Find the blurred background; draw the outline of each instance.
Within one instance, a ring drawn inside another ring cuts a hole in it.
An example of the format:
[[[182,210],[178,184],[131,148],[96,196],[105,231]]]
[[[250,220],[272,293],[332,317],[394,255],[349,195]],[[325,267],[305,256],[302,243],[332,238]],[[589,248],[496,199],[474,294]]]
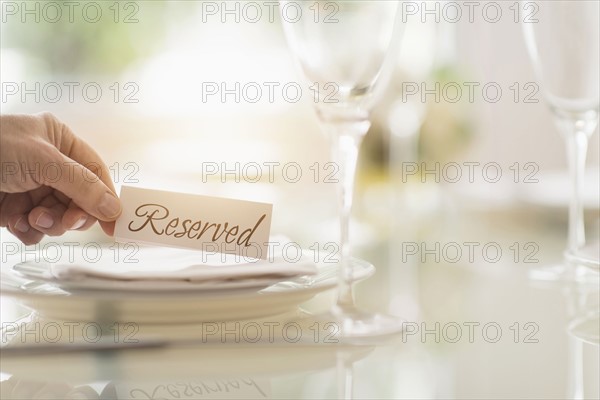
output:
[[[296,213],[308,213],[317,222],[333,210],[333,185],[326,182],[329,171],[327,139],[320,131],[313,112],[314,92],[301,79],[283,37],[278,7],[240,2],[230,4],[230,12],[218,2],[186,1],[117,2],[35,3],[3,2],[1,51],[2,113],[53,112],[99,151],[110,167],[117,185],[138,181],[139,185],[254,198],[274,202],[281,230],[298,229]],[[374,112],[374,122],[363,147],[359,184],[369,213],[385,207],[382,197],[391,172],[413,191],[422,192],[431,208],[442,203],[439,188],[462,196],[476,207],[540,206],[562,216],[567,199],[564,187],[565,150],[532,72],[513,5],[502,1],[499,17],[476,8],[471,19],[464,13],[459,19],[444,2],[431,3],[407,18],[405,35],[392,82]],[[598,134],[590,143],[587,205],[598,210]],[[455,161],[467,172],[464,162],[477,163],[473,183],[465,177],[452,183],[453,171],[443,169]],[[441,175],[424,177],[419,173],[406,175],[408,162],[426,162],[426,169],[440,165]],[[503,177],[496,182],[489,182],[482,167],[490,163],[500,164]],[[240,99],[230,93],[222,100],[223,90],[234,89],[238,83]],[[223,185],[220,172],[231,171]],[[264,163],[280,163],[271,172]],[[303,175],[296,183],[294,177],[298,169]],[[254,162],[263,168],[257,177]],[[275,85],[270,99],[268,83]],[[304,200],[322,198],[324,203]],[[294,95],[300,84],[303,93]]]

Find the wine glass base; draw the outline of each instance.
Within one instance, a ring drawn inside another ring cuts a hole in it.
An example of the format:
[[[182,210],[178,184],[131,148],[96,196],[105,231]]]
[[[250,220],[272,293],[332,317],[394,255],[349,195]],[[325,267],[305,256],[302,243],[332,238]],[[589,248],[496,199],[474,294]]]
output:
[[[569,264],[577,266],[582,266],[598,272],[600,271],[600,242],[596,241],[588,244],[580,249],[576,251],[569,251],[565,252],[565,259]]]
[[[571,321],[568,326],[568,332],[582,341],[596,346],[600,346],[600,313],[596,312],[596,313]]]
[[[598,280],[598,272],[600,272],[599,262],[600,248],[600,243],[597,242],[588,244],[575,252],[568,251],[564,253],[565,262],[557,265],[541,267],[530,270],[528,274],[530,279],[534,281],[549,282],[567,282],[584,283]]]
[[[599,280],[599,270],[597,262],[590,258],[581,257],[582,252],[577,256],[571,253],[565,253],[565,259],[564,263],[554,265],[535,268],[531,269],[528,273],[528,277],[532,281],[551,283],[597,284]]]
[[[590,283],[598,280],[598,274],[589,269],[576,264],[560,264],[535,268],[531,269],[528,273],[528,277],[532,281],[551,283],[582,283],[580,284]]]
[[[363,342],[369,339],[383,339],[402,332],[406,321],[398,317],[380,313],[372,313],[360,310],[352,306],[345,307],[336,305],[328,312],[317,317],[323,324],[324,329],[328,330],[334,339],[341,343],[355,342]]]

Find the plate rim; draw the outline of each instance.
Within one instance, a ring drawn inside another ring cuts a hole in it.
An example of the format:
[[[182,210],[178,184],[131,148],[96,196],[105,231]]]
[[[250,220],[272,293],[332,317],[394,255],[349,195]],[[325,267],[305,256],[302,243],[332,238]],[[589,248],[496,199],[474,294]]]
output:
[[[280,283],[286,282],[287,278],[259,290],[254,287],[222,289],[206,289],[177,291],[173,290],[167,291],[149,291],[135,290],[130,292],[123,290],[112,290],[90,289],[71,292],[47,282],[38,280],[40,286],[47,285],[57,292],[40,292],[28,291],[21,286],[27,283],[36,282],[35,279],[17,277],[25,281],[19,287],[6,285],[3,278],[0,284],[0,295],[18,298],[34,298],[75,299],[117,301],[115,300],[138,301],[145,301],[158,299],[169,300],[176,300],[186,298],[200,298],[211,299],[241,297],[247,297],[251,295],[278,297],[293,293],[318,293],[337,287],[337,280],[334,276],[312,286],[304,287],[300,285],[296,287],[288,287],[282,290],[267,290]],[[356,257],[350,257],[352,264],[358,267],[359,274],[352,283],[356,283],[371,277],[377,269],[370,262]],[[1,276],[10,279],[14,280],[15,276],[9,276],[16,273],[11,267],[9,271],[2,271]],[[321,267],[317,262],[317,268]]]

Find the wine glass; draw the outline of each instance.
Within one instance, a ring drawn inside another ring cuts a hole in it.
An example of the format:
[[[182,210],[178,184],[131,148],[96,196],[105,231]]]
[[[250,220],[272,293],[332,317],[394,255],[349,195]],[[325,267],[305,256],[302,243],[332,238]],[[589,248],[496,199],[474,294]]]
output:
[[[569,265],[584,265],[591,268],[599,269],[600,244],[596,243],[586,246],[582,195],[587,148],[589,139],[598,125],[600,75],[599,64],[600,32],[599,1],[546,1],[534,3],[527,1],[522,1],[523,10],[536,11],[534,15],[524,19],[522,24],[527,47],[536,75],[542,86],[557,126],[565,141],[571,182],[571,198],[569,210],[568,241],[565,257]]]
[[[338,281],[338,295],[336,304],[323,319],[333,323],[339,329],[336,334],[341,338],[378,336],[401,331],[402,321],[395,317],[361,311],[355,307],[352,292],[352,268],[350,264],[349,223],[352,204],[354,180],[360,144],[370,126],[369,111],[381,89],[389,78],[398,51],[403,25],[401,21],[400,1],[280,1],[283,26],[287,40],[307,81],[317,90],[320,100],[315,102],[317,115],[322,129],[329,134],[334,158],[339,168],[338,190],[340,214],[340,275]],[[296,12],[290,12],[288,8],[294,8]]]

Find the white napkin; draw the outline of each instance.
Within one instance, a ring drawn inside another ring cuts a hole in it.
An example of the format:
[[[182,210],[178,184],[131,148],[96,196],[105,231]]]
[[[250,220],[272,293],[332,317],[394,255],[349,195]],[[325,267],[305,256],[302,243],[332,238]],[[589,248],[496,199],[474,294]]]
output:
[[[294,251],[289,251],[291,257],[284,256],[281,251],[274,251],[274,256],[266,260],[255,260],[233,255],[206,253],[199,251],[173,248],[140,246],[136,253],[130,248],[126,250],[120,246],[121,254],[115,258],[115,251],[110,251],[95,262],[80,259],[73,262],[50,265],[50,273],[57,281],[82,281],[88,279],[97,279],[117,281],[167,281],[178,282],[185,281],[197,283],[203,282],[232,281],[251,279],[283,278],[301,275],[315,275],[318,271],[311,257],[304,255],[297,257]]]

